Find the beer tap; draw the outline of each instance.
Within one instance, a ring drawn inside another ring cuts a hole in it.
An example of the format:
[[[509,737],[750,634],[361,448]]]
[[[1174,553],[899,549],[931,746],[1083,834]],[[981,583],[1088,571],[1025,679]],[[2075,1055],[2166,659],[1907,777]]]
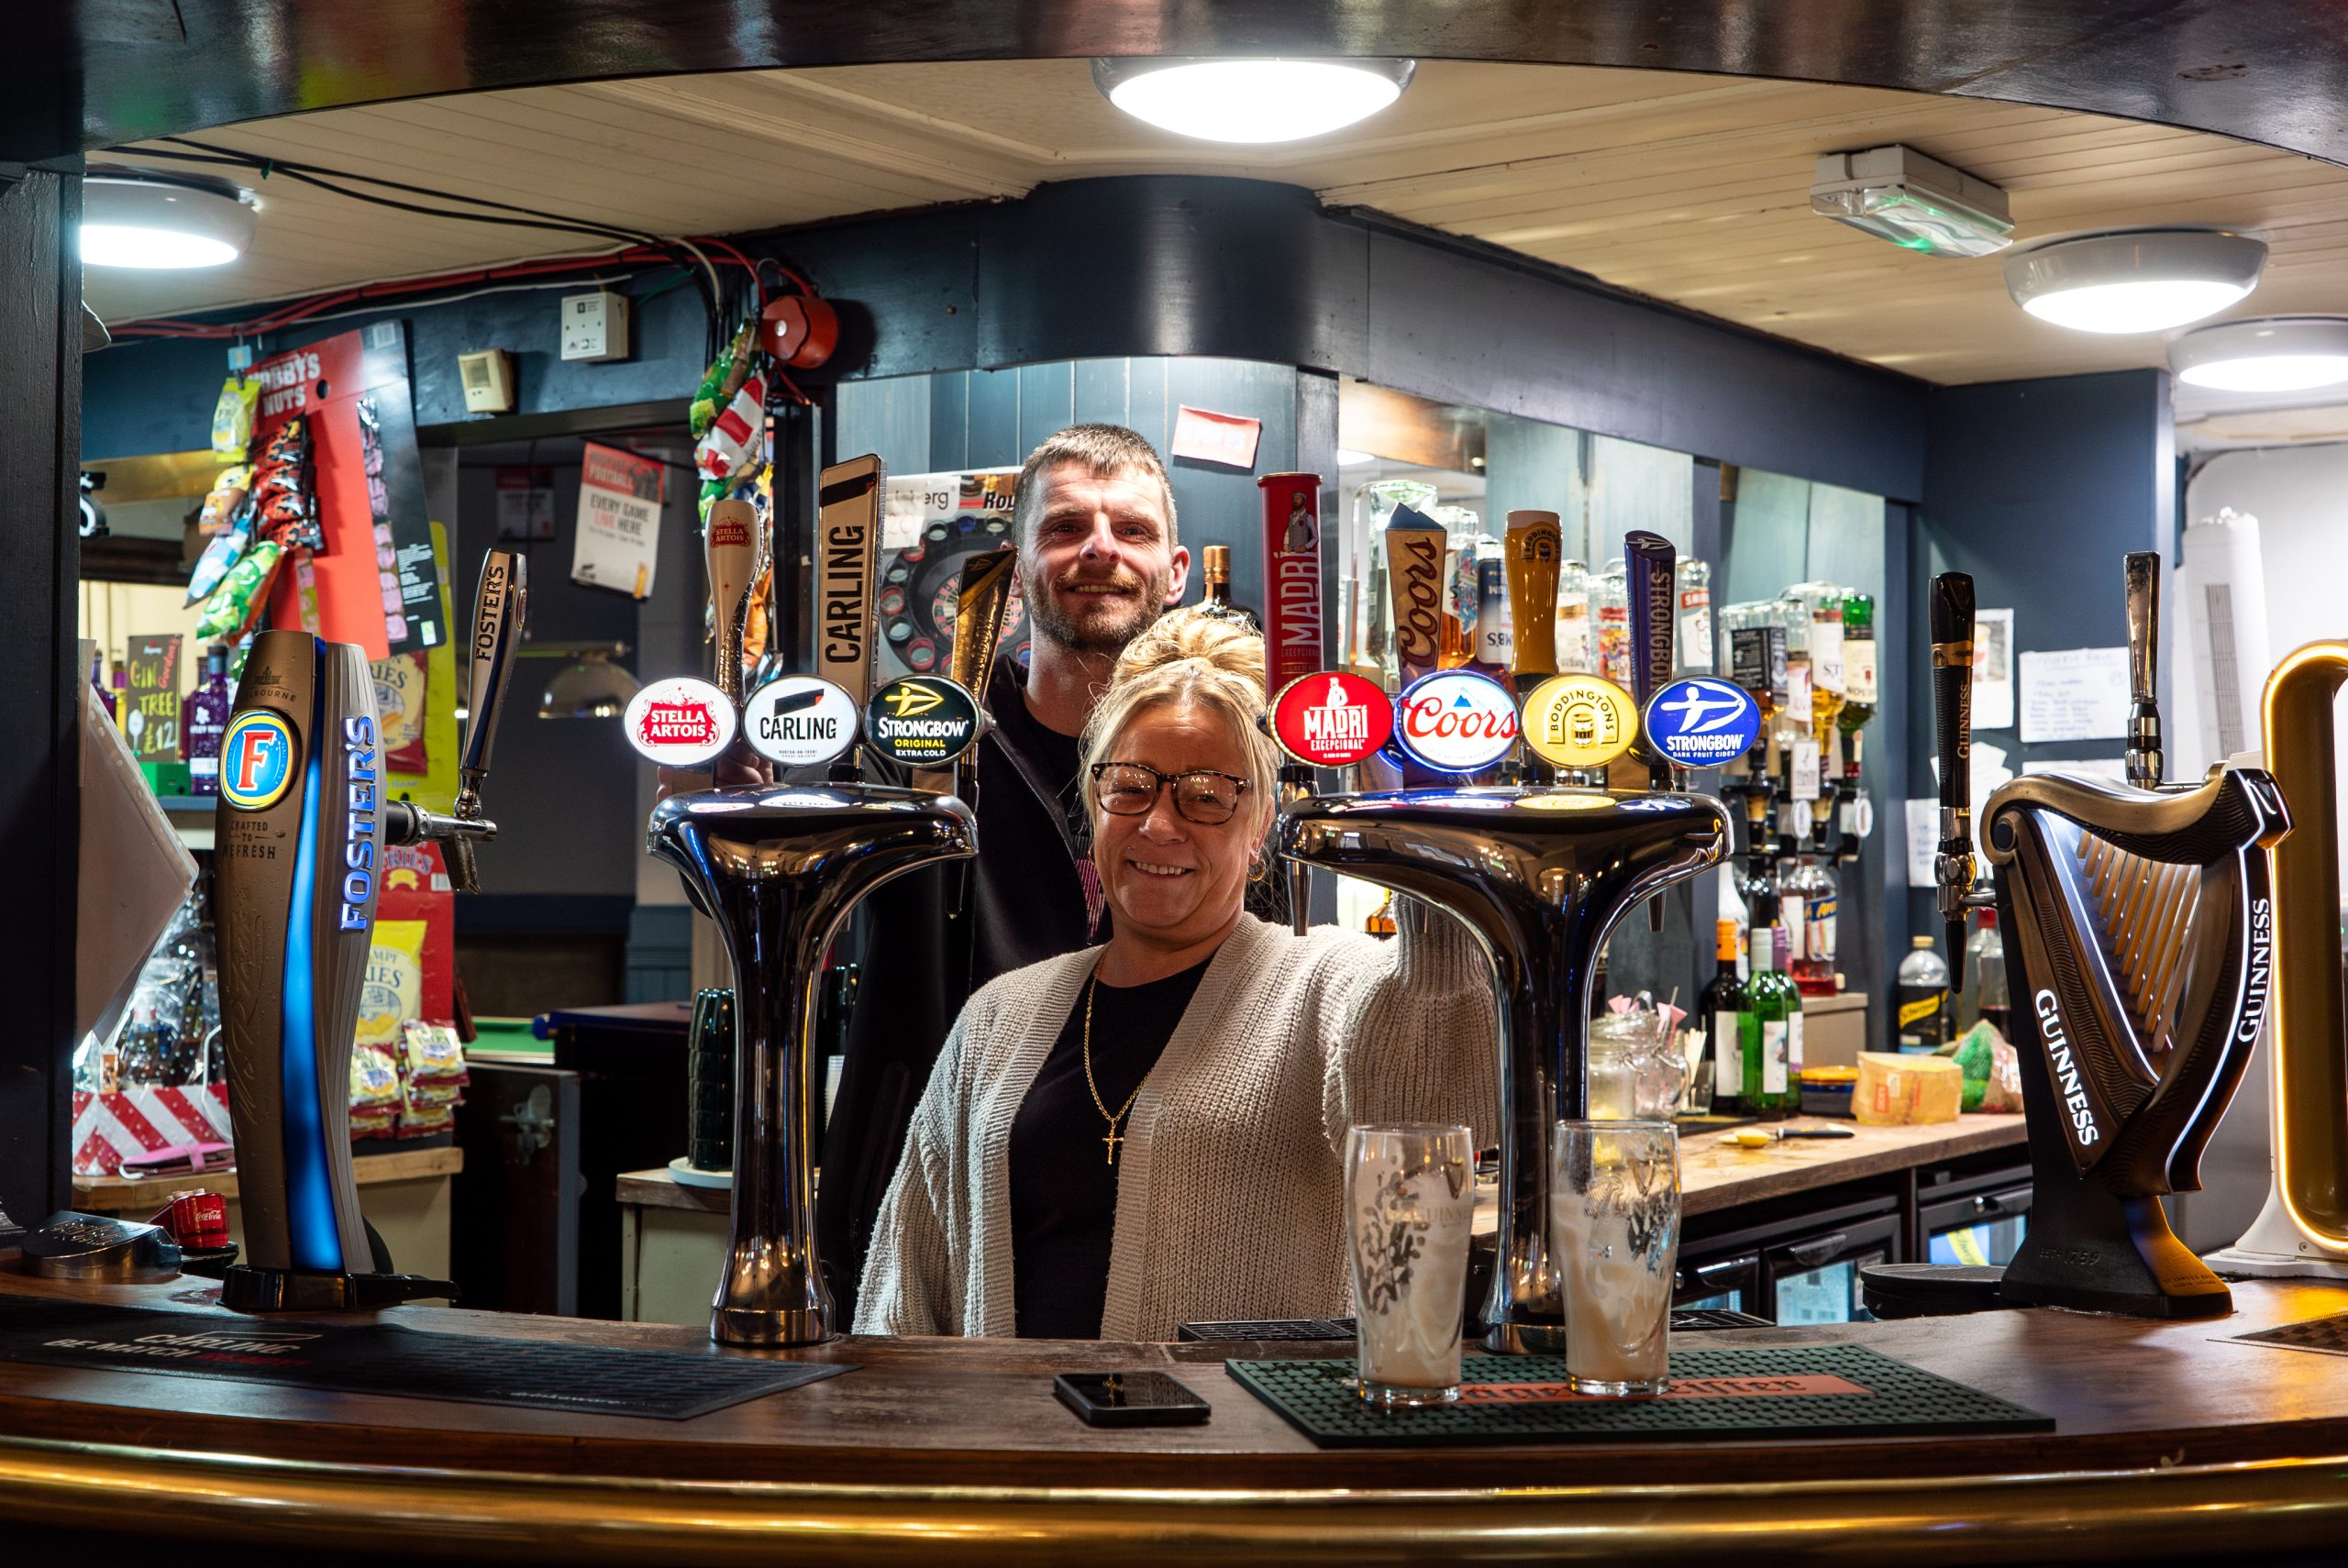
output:
[[[1324,653],[1321,535],[1318,503],[1322,478],[1312,473],[1278,473],[1258,479],[1266,563],[1264,618],[1266,694],[1268,704],[1290,685],[1319,672]],[[1292,933],[1304,936],[1310,928],[1310,870],[1292,861],[1284,867]],[[1278,781],[1282,801],[1301,801],[1314,792],[1314,769],[1292,758],[1279,768]]]
[[[1633,653],[1632,692],[1638,712],[1644,715],[1656,694],[1670,682],[1675,651],[1676,603],[1675,591],[1676,552],[1669,541],[1651,532],[1634,531],[1625,536],[1624,557],[1627,570]],[[1643,730],[1634,751],[1647,766],[1649,789],[1661,793],[1677,789],[1672,762]]]
[[[1968,574],[1949,572],[1933,579],[1931,599],[1932,677],[1940,774],[1940,840],[1934,864],[1937,909],[1946,928],[1947,952],[1953,962],[1963,954],[1966,914],[1976,878],[1970,798],[1970,715],[1975,603],[1973,580]]]
[[[474,845],[495,839],[497,824],[485,818],[480,792],[487,776],[496,722],[524,635],[527,594],[527,558],[515,552],[491,550],[484,558],[471,619],[467,723],[459,756],[460,791],[446,816],[405,801],[385,803],[383,823],[385,842],[397,845],[431,841],[445,846],[452,887],[460,892],[480,891]]]
[[[1504,546],[1512,633],[1512,676],[1519,700],[1556,672],[1555,622],[1558,579],[1562,558],[1562,529],[1557,513],[1519,509],[1507,513]],[[1523,748],[1521,767],[1524,781],[1534,786],[1553,783],[1556,770],[1529,745]]]
[[[2264,770],[2222,763],[2194,790],[2155,789],[2050,772],[2004,783],[1986,801],[1981,851],[1991,868],[2011,991],[2032,1000],[2013,1012],[2035,1194],[2029,1234],[1995,1285],[1996,1301],[2161,1318],[2221,1317],[2232,1309],[2229,1290],[2169,1230],[2161,1198],[2199,1187],[2199,1158],[2240,1082],[2267,1008],[2275,915],[2267,856],[2291,828],[2282,791]],[[1933,631],[1944,827],[1935,872],[1955,954],[1974,867],[1966,812],[1972,581],[1948,573],[1933,581]],[[1862,1271],[1870,1305],[1890,1315],[1952,1309],[1941,1296],[1948,1282],[1927,1265],[1886,1265]],[[2132,668],[2147,691],[2156,617],[2157,557],[2149,569],[2132,558],[2127,572]],[[2146,778],[2157,776],[2158,712],[2145,697],[2132,732],[2132,761]]]
[[[776,1346],[820,1342],[835,1333],[833,1301],[817,1255],[813,1179],[819,1063],[814,1033],[827,949],[858,901],[880,884],[922,867],[975,856],[975,819],[964,801],[931,790],[865,784],[839,765],[856,745],[852,724],[804,761],[835,765],[828,785],[739,785],[675,795],[656,805],[647,828],[647,851],[676,867],[696,907],[715,919],[734,975],[737,1075],[735,1157],[727,1253],[712,1303],[711,1338],[725,1344]],[[819,482],[817,653],[823,679],[784,678],[848,709],[866,705],[866,742],[920,776],[954,769],[979,734],[976,701],[945,677],[907,677],[872,691],[873,602],[883,478],[879,458],[868,456],[825,469]],[[958,652],[982,662],[994,643],[981,624],[958,633]],[[712,557],[721,632],[730,622],[728,560]],[[720,643],[716,673],[725,676],[727,649]],[[1007,559],[985,564],[1007,574]]]
[[[216,883],[223,1031],[243,1219],[240,1262],[223,1275],[222,1305],[244,1312],[368,1309],[415,1298],[456,1297],[453,1283],[398,1273],[365,1219],[357,1195],[349,1135],[350,1064],[362,985],[371,952],[382,844],[434,839],[449,845],[452,869],[471,886],[472,845],[496,834],[480,802],[500,701],[521,635],[526,601],[524,560],[506,551],[488,553],[473,615],[471,704],[460,767],[465,788],[449,816],[383,799],[384,760],[373,680],[363,649],[291,629],[260,633],[249,656],[223,740],[223,769],[216,814]]]
[[[2124,585],[2132,698],[2124,766],[2127,782],[2141,789],[2156,790],[2162,785],[2165,767],[2161,724],[2157,702],[2157,668],[2159,628],[2159,586],[2164,559],[2158,552],[2130,552],[2124,558]]]
[[[1442,617],[1449,613],[1445,606],[1446,535],[1439,524],[1410,506],[1399,505],[1390,518],[1385,532],[1388,585],[1392,605],[1392,628],[1399,691],[1405,692],[1439,668]],[[1405,756],[1401,770],[1404,785],[1442,783],[1442,776]]]

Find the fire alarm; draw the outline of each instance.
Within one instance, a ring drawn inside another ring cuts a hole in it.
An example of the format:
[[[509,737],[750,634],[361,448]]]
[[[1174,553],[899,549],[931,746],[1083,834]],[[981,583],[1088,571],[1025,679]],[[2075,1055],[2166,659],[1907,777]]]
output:
[[[837,314],[829,303],[814,295],[786,295],[769,304],[761,313],[759,337],[761,345],[780,364],[792,369],[815,369],[826,363],[837,347],[838,325]]]
[[[515,382],[510,354],[500,348],[459,354],[459,362],[466,411],[474,414],[509,413],[515,408]]]

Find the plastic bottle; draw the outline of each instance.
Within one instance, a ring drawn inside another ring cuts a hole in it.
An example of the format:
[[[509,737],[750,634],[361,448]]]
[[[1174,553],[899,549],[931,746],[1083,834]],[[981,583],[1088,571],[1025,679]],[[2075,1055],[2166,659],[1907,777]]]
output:
[[[1929,935],[1913,936],[1911,950],[1898,966],[1893,1028],[1895,1048],[1902,1053],[1931,1054],[1947,1040],[1950,1020],[1949,969]]]

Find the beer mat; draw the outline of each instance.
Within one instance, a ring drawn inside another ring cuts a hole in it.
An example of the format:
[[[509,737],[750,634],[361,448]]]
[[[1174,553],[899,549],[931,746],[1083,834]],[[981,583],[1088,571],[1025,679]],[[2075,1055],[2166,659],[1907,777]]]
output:
[[[1856,1345],[1674,1351],[1669,1357],[1673,1390],[1660,1398],[1609,1398],[1571,1393],[1562,1356],[1467,1357],[1461,1399],[1455,1404],[1381,1414],[1359,1399],[1354,1359],[1226,1362],[1228,1375],[1319,1446],[1331,1448],[1747,1438],[1977,1435],[2052,1431],[2055,1422],[2048,1417]]]
[[[385,1324],[349,1325],[95,1306],[82,1303],[0,1298],[0,1360],[59,1367],[159,1374],[272,1385],[315,1391],[445,1400],[533,1409],[682,1420],[852,1370],[845,1365],[803,1364],[703,1353],[581,1345],[434,1332]]]
[[[2236,1342],[2324,1353],[2348,1355],[2348,1314],[2340,1314],[2231,1337]]]

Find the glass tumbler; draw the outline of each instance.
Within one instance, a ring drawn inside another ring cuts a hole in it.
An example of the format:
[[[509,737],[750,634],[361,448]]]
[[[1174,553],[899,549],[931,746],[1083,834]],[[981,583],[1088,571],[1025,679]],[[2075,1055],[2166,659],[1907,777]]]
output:
[[[1385,1409],[1446,1403],[1457,1399],[1461,1368],[1461,1339],[1473,1206],[1473,1152],[1470,1131],[1463,1125],[1408,1124],[1350,1128],[1345,1159],[1346,1208],[1361,1396],[1368,1404]]]
[[[1553,1147],[1550,1224],[1552,1255],[1560,1278],[1568,1381],[1576,1392],[1606,1396],[1653,1396],[1668,1387],[1667,1341],[1680,1215],[1680,1183],[1676,1129],[1663,1121],[1565,1121],[1557,1123]]]

